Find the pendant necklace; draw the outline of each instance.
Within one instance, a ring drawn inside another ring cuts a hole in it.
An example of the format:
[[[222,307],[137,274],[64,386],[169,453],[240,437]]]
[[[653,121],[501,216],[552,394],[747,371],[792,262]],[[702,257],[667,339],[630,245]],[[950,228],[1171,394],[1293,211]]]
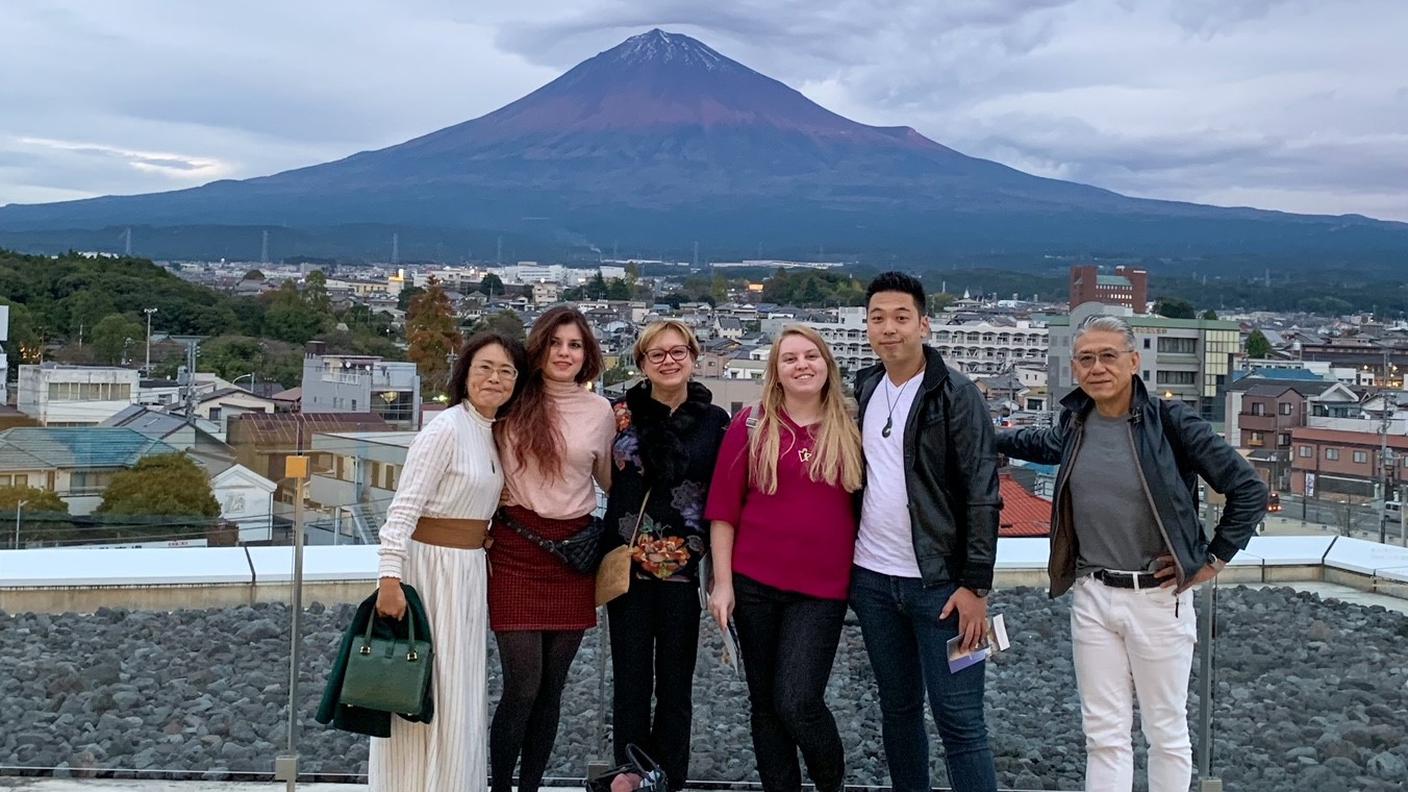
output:
[[[891,436],[893,425],[893,412],[896,405],[910,382],[905,382],[892,402],[890,394],[891,386],[888,375],[884,375],[884,381],[885,391],[888,408],[887,420],[882,429],[882,437],[887,438]]]

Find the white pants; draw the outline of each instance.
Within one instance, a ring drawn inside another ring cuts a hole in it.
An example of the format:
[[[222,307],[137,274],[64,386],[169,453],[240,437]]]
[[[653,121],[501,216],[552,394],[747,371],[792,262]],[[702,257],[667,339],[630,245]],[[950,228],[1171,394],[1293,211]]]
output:
[[[1135,696],[1139,702],[1142,730],[1148,743],[1148,787],[1151,792],[1188,792],[1192,776],[1192,749],[1187,723],[1188,686],[1196,637],[1196,619],[1191,589],[1175,599],[1171,591],[1160,588],[1140,590],[1112,588],[1088,576],[1075,583],[1071,617],[1074,663],[1080,697],[1087,754],[1086,789],[1092,792],[1129,792],[1133,783],[1132,719]]]

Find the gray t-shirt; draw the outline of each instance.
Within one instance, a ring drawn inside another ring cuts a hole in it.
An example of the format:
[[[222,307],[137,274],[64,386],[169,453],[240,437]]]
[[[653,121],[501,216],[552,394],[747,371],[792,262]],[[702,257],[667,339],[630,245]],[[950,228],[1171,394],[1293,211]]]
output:
[[[1078,544],[1077,575],[1087,575],[1097,570],[1148,571],[1154,558],[1167,552],[1138,473],[1127,417],[1105,418],[1092,408],[1084,423],[1084,435],[1069,477],[1069,488],[1075,532]]]

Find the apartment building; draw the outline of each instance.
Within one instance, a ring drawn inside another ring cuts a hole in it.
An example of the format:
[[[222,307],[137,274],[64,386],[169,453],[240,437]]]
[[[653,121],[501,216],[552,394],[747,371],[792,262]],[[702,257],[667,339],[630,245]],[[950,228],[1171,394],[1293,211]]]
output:
[[[928,343],[940,352],[950,366],[970,375],[996,374],[1023,363],[1040,365],[1046,361],[1048,349],[1048,329],[1036,322],[1015,319],[1008,323],[989,321],[971,322],[960,324],[932,324]],[[841,367],[846,371],[853,372],[878,362],[867,338],[865,308],[861,306],[848,306],[837,309],[834,321],[807,321],[827,342]]]
[[[420,378],[414,363],[389,361],[377,356],[311,354],[305,355],[302,382],[301,411],[305,413],[373,413],[398,429],[419,429],[419,417],[421,409]]]
[[[75,426],[96,426],[136,402],[140,387],[140,375],[137,370],[111,366],[87,366],[44,363],[19,366],[17,408],[44,426],[66,427]]]
[[[1358,412],[1358,396],[1342,383],[1326,380],[1288,380],[1260,377],[1245,377],[1230,385],[1227,392],[1226,436],[1230,442],[1248,451],[1248,459],[1272,490],[1289,490],[1291,484],[1292,431],[1307,426],[1316,418],[1351,418]]]
[[[1071,349],[1073,330],[1090,315],[1115,314],[1129,323],[1134,333],[1136,349],[1141,355],[1140,376],[1149,392],[1165,398],[1180,398],[1206,419],[1221,424],[1225,415],[1224,392],[1235,362],[1241,355],[1240,327],[1236,322],[1204,319],[1176,319],[1147,315],[1132,315],[1127,308],[1086,302],[1064,317],[1051,317],[1047,323],[1050,333],[1048,363],[1050,399],[1057,404],[1076,387],[1071,369]]]

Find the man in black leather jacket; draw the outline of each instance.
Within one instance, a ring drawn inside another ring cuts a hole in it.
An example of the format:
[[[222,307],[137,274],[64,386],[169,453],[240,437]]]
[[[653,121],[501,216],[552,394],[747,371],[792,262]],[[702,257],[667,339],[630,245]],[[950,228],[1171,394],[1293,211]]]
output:
[[[867,335],[882,363],[859,372],[855,383],[866,468],[850,595],[878,684],[884,745],[895,792],[929,792],[929,744],[923,717],[926,688],[943,744],[951,787],[966,792],[996,790],[995,770],[983,715],[986,662],[949,673],[946,642],[959,636],[965,649],[977,645],[985,630],[1001,506],[992,423],[984,400],[972,381],[948,369],[939,353],[925,344],[930,331],[920,281],[901,273],[884,273],[871,282],[867,292]]]
[[[1133,779],[1133,755],[1130,737],[1134,699],[1139,699],[1142,728],[1149,743],[1149,790],[1188,790],[1193,758],[1186,720],[1187,687],[1197,633],[1191,588],[1215,577],[1240,549],[1245,548],[1265,510],[1268,489],[1248,462],[1181,401],[1151,399],[1138,375],[1140,360],[1129,325],[1119,317],[1095,315],[1082,322],[1073,337],[1072,371],[1080,389],[1066,397],[1056,426],[999,432],[998,450],[1013,457],[1060,465],[1052,508],[1049,572],[1052,598],[1074,588],[1071,620],[1074,657],[1087,750],[1086,789],[1130,790]],[[1211,543],[1205,539],[1197,507],[1197,477],[1227,497],[1225,508]]]

